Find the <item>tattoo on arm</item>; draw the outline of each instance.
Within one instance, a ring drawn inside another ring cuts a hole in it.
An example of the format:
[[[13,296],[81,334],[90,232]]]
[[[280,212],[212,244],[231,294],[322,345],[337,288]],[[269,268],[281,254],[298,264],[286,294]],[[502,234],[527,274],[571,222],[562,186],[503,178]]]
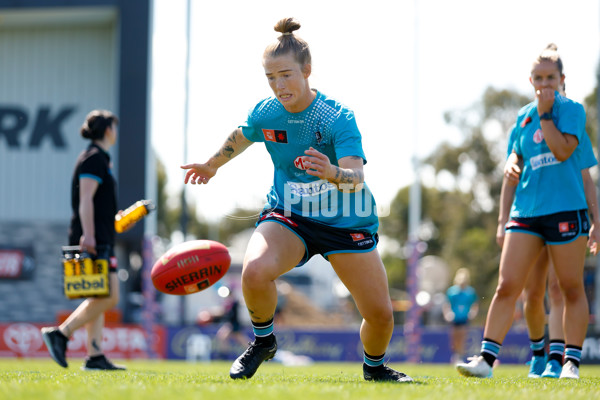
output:
[[[357,170],[359,171],[355,171],[356,176],[358,181],[358,183],[360,183],[364,182],[364,172],[361,170]]]
[[[237,131],[239,130],[234,130],[230,135],[220,151],[217,154],[217,156],[222,155],[227,158],[230,159],[234,157],[234,153],[236,153],[236,149],[234,145],[238,145],[238,136],[241,134]]]
[[[353,182],[355,175],[354,171],[350,170],[343,170],[341,174],[341,179],[340,177],[339,183],[353,183]]]
[[[231,146],[224,146],[222,150],[222,154],[226,157],[230,159],[231,159],[233,154],[235,151],[233,147]]]
[[[237,130],[234,130],[230,135],[227,140],[227,141],[235,143],[237,143],[237,138],[238,134],[239,134]]]

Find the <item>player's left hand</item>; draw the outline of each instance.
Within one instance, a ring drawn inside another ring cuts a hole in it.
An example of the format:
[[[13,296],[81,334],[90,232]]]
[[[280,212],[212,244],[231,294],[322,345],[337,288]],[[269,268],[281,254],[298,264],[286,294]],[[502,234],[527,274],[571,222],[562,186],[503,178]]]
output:
[[[310,175],[318,177],[322,179],[329,179],[334,178],[335,174],[335,166],[332,165],[328,157],[324,154],[320,152],[312,147],[305,151],[305,153],[308,157],[305,158],[305,165],[307,168],[306,172]]]

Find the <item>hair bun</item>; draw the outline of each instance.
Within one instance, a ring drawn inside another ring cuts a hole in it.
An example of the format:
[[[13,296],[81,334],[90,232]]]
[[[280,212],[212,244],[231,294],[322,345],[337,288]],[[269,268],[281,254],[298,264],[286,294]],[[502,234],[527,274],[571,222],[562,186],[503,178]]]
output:
[[[90,139],[92,137],[92,133],[86,121],[82,126],[80,130],[80,133],[82,137],[86,139]]]
[[[278,21],[274,27],[274,31],[282,33],[281,34],[286,36],[288,35],[292,35],[294,31],[300,29],[301,25],[297,20],[292,17],[284,18]]]

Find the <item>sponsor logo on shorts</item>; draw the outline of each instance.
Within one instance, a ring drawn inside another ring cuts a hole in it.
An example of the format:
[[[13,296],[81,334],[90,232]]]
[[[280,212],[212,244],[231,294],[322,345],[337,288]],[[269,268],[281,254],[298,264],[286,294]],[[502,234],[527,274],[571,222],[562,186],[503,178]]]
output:
[[[558,229],[561,234],[562,237],[574,236],[577,232],[577,224],[574,222],[559,222],[558,225]]]
[[[357,241],[364,240],[365,238],[364,234],[362,233],[350,233],[350,235],[352,238],[352,240],[356,242]]]
[[[263,129],[262,129],[265,140],[268,141],[280,143],[288,143],[287,135],[287,131],[283,130]]]
[[[533,141],[537,144],[541,143],[544,139],[543,133],[541,129],[537,129],[533,136]]]
[[[374,243],[375,242],[371,239],[368,239],[355,243],[359,246],[364,246],[369,245]]]
[[[367,236],[365,236],[365,234],[358,232],[360,233],[350,233],[350,236],[357,246],[366,246],[374,243],[374,241],[371,237]]]
[[[544,153],[537,156],[531,158],[530,163],[533,170],[540,168],[558,164],[560,163],[551,152],[547,152],[549,153]]]

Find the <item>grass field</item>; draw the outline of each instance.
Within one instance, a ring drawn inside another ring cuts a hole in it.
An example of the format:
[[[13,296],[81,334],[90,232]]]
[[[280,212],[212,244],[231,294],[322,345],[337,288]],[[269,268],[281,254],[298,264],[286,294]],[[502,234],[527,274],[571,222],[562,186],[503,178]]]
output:
[[[31,399],[40,400],[69,399],[92,400],[179,400],[196,399],[292,400],[395,399],[440,399],[444,400],[499,399],[549,400],[554,399],[600,399],[600,365],[582,367],[580,380],[527,379],[527,366],[501,365],[495,370],[493,379],[460,378],[451,365],[419,364],[390,365],[412,376],[418,383],[412,384],[375,383],[362,380],[360,363],[319,363],[308,366],[290,367],[270,362],[263,365],[250,381],[232,381],[228,375],[230,362],[194,363],[170,361],[126,360],[128,370],[123,372],[80,372],[81,360],[70,360],[70,367],[64,370],[49,360],[0,359],[0,399],[12,400]]]

